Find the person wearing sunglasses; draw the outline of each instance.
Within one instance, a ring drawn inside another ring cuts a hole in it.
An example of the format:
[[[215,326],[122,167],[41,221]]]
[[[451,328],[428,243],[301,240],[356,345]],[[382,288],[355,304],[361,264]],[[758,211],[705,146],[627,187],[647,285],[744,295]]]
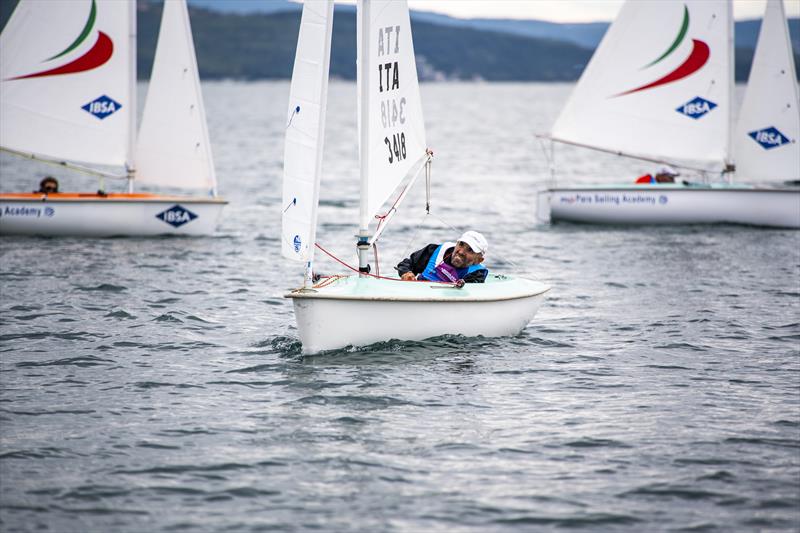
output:
[[[35,192],[49,194],[54,193],[58,193],[58,189],[59,185],[57,180],[51,176],[46,176],[41,180],[39,190]]]
[[[488,243],[484,236],[476,231],[466,231],[456,243],[429,244],[425,247],[413,253],[398,264],[396,268],[401,279],[405,281],[417,280],[450,282],[460,286],[466,283],[483,283],[488,275],[488,270],[482,263],[488,248]]]

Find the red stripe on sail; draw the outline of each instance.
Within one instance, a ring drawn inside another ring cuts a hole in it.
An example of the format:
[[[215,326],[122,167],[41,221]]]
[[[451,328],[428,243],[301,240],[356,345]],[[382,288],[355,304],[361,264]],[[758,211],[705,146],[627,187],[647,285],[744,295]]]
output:
[[[682,79],[694,73],[704,66],[710,56],[710,50],[708,46],[705,42],[693,39],[693,49],[687,60],[673,71],[665,76],[651,83],[616,95],[615,96],[622,96],[674,82]]]
[[[77,73],[91,70],[101,66],[107,62],[113,55],[113,43],[109,36],[102,32],[99,32],[98,40],[94,45],[87,53],[71,62],[59,67],[52,69],[27,75],[10,78],[10,80],[15,80],[69,74]]]

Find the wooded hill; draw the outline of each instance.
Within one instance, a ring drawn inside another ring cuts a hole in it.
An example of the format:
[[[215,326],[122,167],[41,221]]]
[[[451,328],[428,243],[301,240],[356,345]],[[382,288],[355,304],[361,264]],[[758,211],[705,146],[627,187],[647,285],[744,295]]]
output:
[[[430,23],[413,16],[412,23],[419,75],[422,80],[550,81],[572,81],[578,78],[591,56],[592,50],[564,40],[537,38],[505,32],[480,30],[470,27]],[[300,10],[261,14],[224,13],[193,7],[189,7],[201,79],[290,79],[300,19]],[[352,6],[336,6],[331,63],[331,75],[336,78],[355,79],[356,33],[355,11]],[[138,0],[137,18],[138,32],[138,71],[140,79],[147,79],[150,72],[162,7],[160,1]],[[736,81],[746,81],[753,53],[752,49],[736,48]],[[18,0],[0,0],[0,24],[4,26]]]

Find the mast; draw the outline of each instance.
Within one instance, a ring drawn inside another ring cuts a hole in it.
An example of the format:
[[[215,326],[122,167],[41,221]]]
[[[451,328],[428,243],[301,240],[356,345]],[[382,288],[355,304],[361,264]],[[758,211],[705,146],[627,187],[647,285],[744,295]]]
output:
[[[312,200],[313,212],[310,225],[309,248],[304,279],[304,287],[313,285],[313,261],[316,245],[316,235],[319,198],[319,185],[322,174],[323,152],[327,107],[327,101],[332,33],[334,6],[334,0],[326,0],[326,24],[323,57],[322,73],[319,96],[320,108],[317,129],[318,149],[316,154],[315,169],[315,186]]]
[[[370,137],[369,133],[369,99],[370,54],[369,41],[371,33],[370,28],[370,0],[359,0],[357,22],[358,51],[357,66],[358,70],[359,124],[360,137],[359,148],[360,170],[360,195],[359,228],[357,244],[359,261],[359,270],[361,277],[369,271],[368,258],[369,246],[369,227],[370,215],[368,207],[369,150],[368,145]]]
[[[128,192],[133,192],[135,169],[134,155],[136,148],[136,134],[137,108],[136,95],[137,73],[137,59],[136,46],[137,42],[136,11],[136,0],[130,0],[128,4],[129,51],[128,55],[129,83],[127,99],[131,110],[128,114],[128,137],[126,159],[125,164],[128,182]],[[105,189],[103,188],[101,180],[101,190]]]
[[[726,140],[724,166],[723,172],[727,174],[727,179],[728,183],[732,183],[735,166],[735,157],[733,153],[733,144],[734,127],[733,114],[735,82],[734,47],[734,20],[732,10],[732,2],[727,2],[724,4],[727,36],[727,61],[728,79],[726,80],[728,93],[728,124],[726,136]]]

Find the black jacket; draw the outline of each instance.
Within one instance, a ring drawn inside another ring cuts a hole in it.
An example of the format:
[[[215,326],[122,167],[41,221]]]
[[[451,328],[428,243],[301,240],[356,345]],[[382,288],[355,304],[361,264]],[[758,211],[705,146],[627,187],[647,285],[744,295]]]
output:
[[[424,271],[430,259],[440,244],[430,244],[425,247],[411,254],[411,256],[400,262],[397,266],[398,275],[401,276],[408,271],[418,275]],[[483,283],[488,275],[488,269],[481,269],[468,274],[463,280],[468,283]],[[450,247],[445,251],[444,258],[444,262],[451,265],[450,260],[454,248]]]

